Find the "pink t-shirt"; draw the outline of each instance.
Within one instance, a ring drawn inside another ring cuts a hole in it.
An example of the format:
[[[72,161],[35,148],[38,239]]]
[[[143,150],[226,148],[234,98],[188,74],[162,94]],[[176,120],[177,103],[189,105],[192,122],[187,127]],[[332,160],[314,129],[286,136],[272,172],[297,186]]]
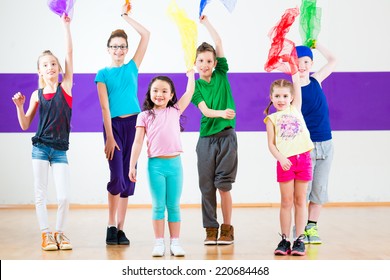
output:
[[[154,110],[154,116],[147,111],[144,111],[139,114],[137,118],[136,127],[144,127],[147,139],[147,151],[148,157],[154,157],[176,155],[183,152],[180,137],[180,118],[181,112],[175,107],[168,107],[164,109]]]

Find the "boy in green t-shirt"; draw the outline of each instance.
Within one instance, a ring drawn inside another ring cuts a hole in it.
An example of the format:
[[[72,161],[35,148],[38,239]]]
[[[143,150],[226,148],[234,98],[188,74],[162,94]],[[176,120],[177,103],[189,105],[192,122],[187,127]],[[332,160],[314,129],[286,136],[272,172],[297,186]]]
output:
[[[236,177],[238,163],[237,156],[237,139],[235,131],[235,104],[233,99],[230,85],[227,77],[228,65],[223,51],[221,38],[206,17],[202,15],[200,21],[208,30],[216,46],[215,50],[209,43],[203,43],[198,47],[195,64],[200,77],[196,82],[195,91],[191,102],[198,107],[202,114],[199,140],[196,149],[198,160],[199,185],[202,195],[202,208],[203,226],[206,230],[205,245],[225,245],[234,243],[234,230],[231,224],[232,206],[231,189]],[[216,193],[217,188],[220,194],[223,219],[220,236],[218,239],[217,204]]]

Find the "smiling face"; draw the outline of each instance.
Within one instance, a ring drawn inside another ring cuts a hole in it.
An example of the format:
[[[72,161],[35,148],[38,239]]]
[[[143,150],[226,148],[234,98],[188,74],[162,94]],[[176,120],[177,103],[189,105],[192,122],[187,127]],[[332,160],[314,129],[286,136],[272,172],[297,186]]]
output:
[[[125,57],[128,51],[128,48],[126,39],[121,37],[112,37],[109,43],[108,50],[108,51],[114,64],[117,65],[122,65],[125,59]]]
[[[165,81],[157,79],[152,83],[150,91],[150,98],[151,100],[154,104],[154,109],[162,109],[166,108],[169,101],[173,98],[174,94],[169,83]]]
[[[313,63],[312,59],[308,56],[304,56],[299,58],[298,59],[298,69],[301,81],[304,81],[309,80],[310,71],[312,67]]]
[[[54,56],[50,54],[45,54],[47,55],[43,55],[39,58],[38,65],[38,73],[40,77],[44,80],[53,80],[57,79],[58,80],[59,75],[61,71],[61,68],[59,64],[58,59]]]
[[[271,101],[273,105],[277,111],[285,110],[291,103],[293,99],[291,89],[288,87],[284,87],[274,86],[273,90],[270,97],[271,97]]]
[[[217,63],[217,62],[213,53],[214,52],[207,51],[203,51],[205,52],[202,52],[197,55],[195,65],[201,79],[208,81],[210,81],[213,71]]]

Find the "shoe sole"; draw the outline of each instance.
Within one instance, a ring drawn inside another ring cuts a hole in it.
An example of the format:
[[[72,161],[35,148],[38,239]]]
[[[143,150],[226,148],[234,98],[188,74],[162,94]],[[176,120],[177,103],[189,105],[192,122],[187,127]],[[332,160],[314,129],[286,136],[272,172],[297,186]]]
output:
[[[296,256],[305,256],[305,252],[293,251],[292,250],[291,255]]]
[[[119,245],[130,245],[130,242],[119,242],[121,243],[116,243]]]
[[[67,245],[63,245],[58,248],[61,250],[72,250],[72,246],[68,244]]]
[[[186,255],[184,254],[176,254],[176,255],[172,252],[171,251],[171,256],[178,257],[183,257]]]
[[[274,255],[278,255],[281,256],[279,255],[284,256],[288,255],[292,252],[290,251],[285,252],[283,251],[278,251],[280,250],[276,251],[275,250]]]
[[[118,245],[118,242],[114,242],[106,241],[106,245]]]
[[[162,257],[165,255],[163,254],[152,254],[152,257]]]
[[[217,241],[217,245],[230,245],[234,243],[234,241]]]
[[[318,245],[322,244],[322,241],[311,241],[307,243],[309,244],[313,244]]]
[[[217,245],[217,241],[204,241],[204,245]]]
[[[51,246],[42,247],[42,250],[47,251],[54,251],[58,250],[58,249],[57,245],[49,245]]]

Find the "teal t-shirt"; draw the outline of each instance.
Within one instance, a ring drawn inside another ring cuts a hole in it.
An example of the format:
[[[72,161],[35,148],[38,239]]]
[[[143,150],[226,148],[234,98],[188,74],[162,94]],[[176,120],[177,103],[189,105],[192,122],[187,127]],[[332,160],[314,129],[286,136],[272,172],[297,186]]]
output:
[[[196,80],[195,87],[195,91],[191,102],[197,106],[203,100],[209,109],[218,110],[232,109],[235,110],[235,105],[229,81],[228,82],[227,73],[229,69],[226,58],[222,57],[222,58],[217,57],[217,64],[213,72],[210,82],[200,79]],[[235,128],[236,120],[235,118],[231,120],[220,118],[208,118],[202,114],[200,130],[200,137],[209,136],[218,133],[227,127],[231,127]]]
[[[95,79],[95,83],[101,82],[105,84],[107,88],[110,112],[112,118],[119,116],[137,113],[141,111],[137,95],[138,87],[138,69],[134,61],[132,60],[120,67],[106,67],[98,71]]]

